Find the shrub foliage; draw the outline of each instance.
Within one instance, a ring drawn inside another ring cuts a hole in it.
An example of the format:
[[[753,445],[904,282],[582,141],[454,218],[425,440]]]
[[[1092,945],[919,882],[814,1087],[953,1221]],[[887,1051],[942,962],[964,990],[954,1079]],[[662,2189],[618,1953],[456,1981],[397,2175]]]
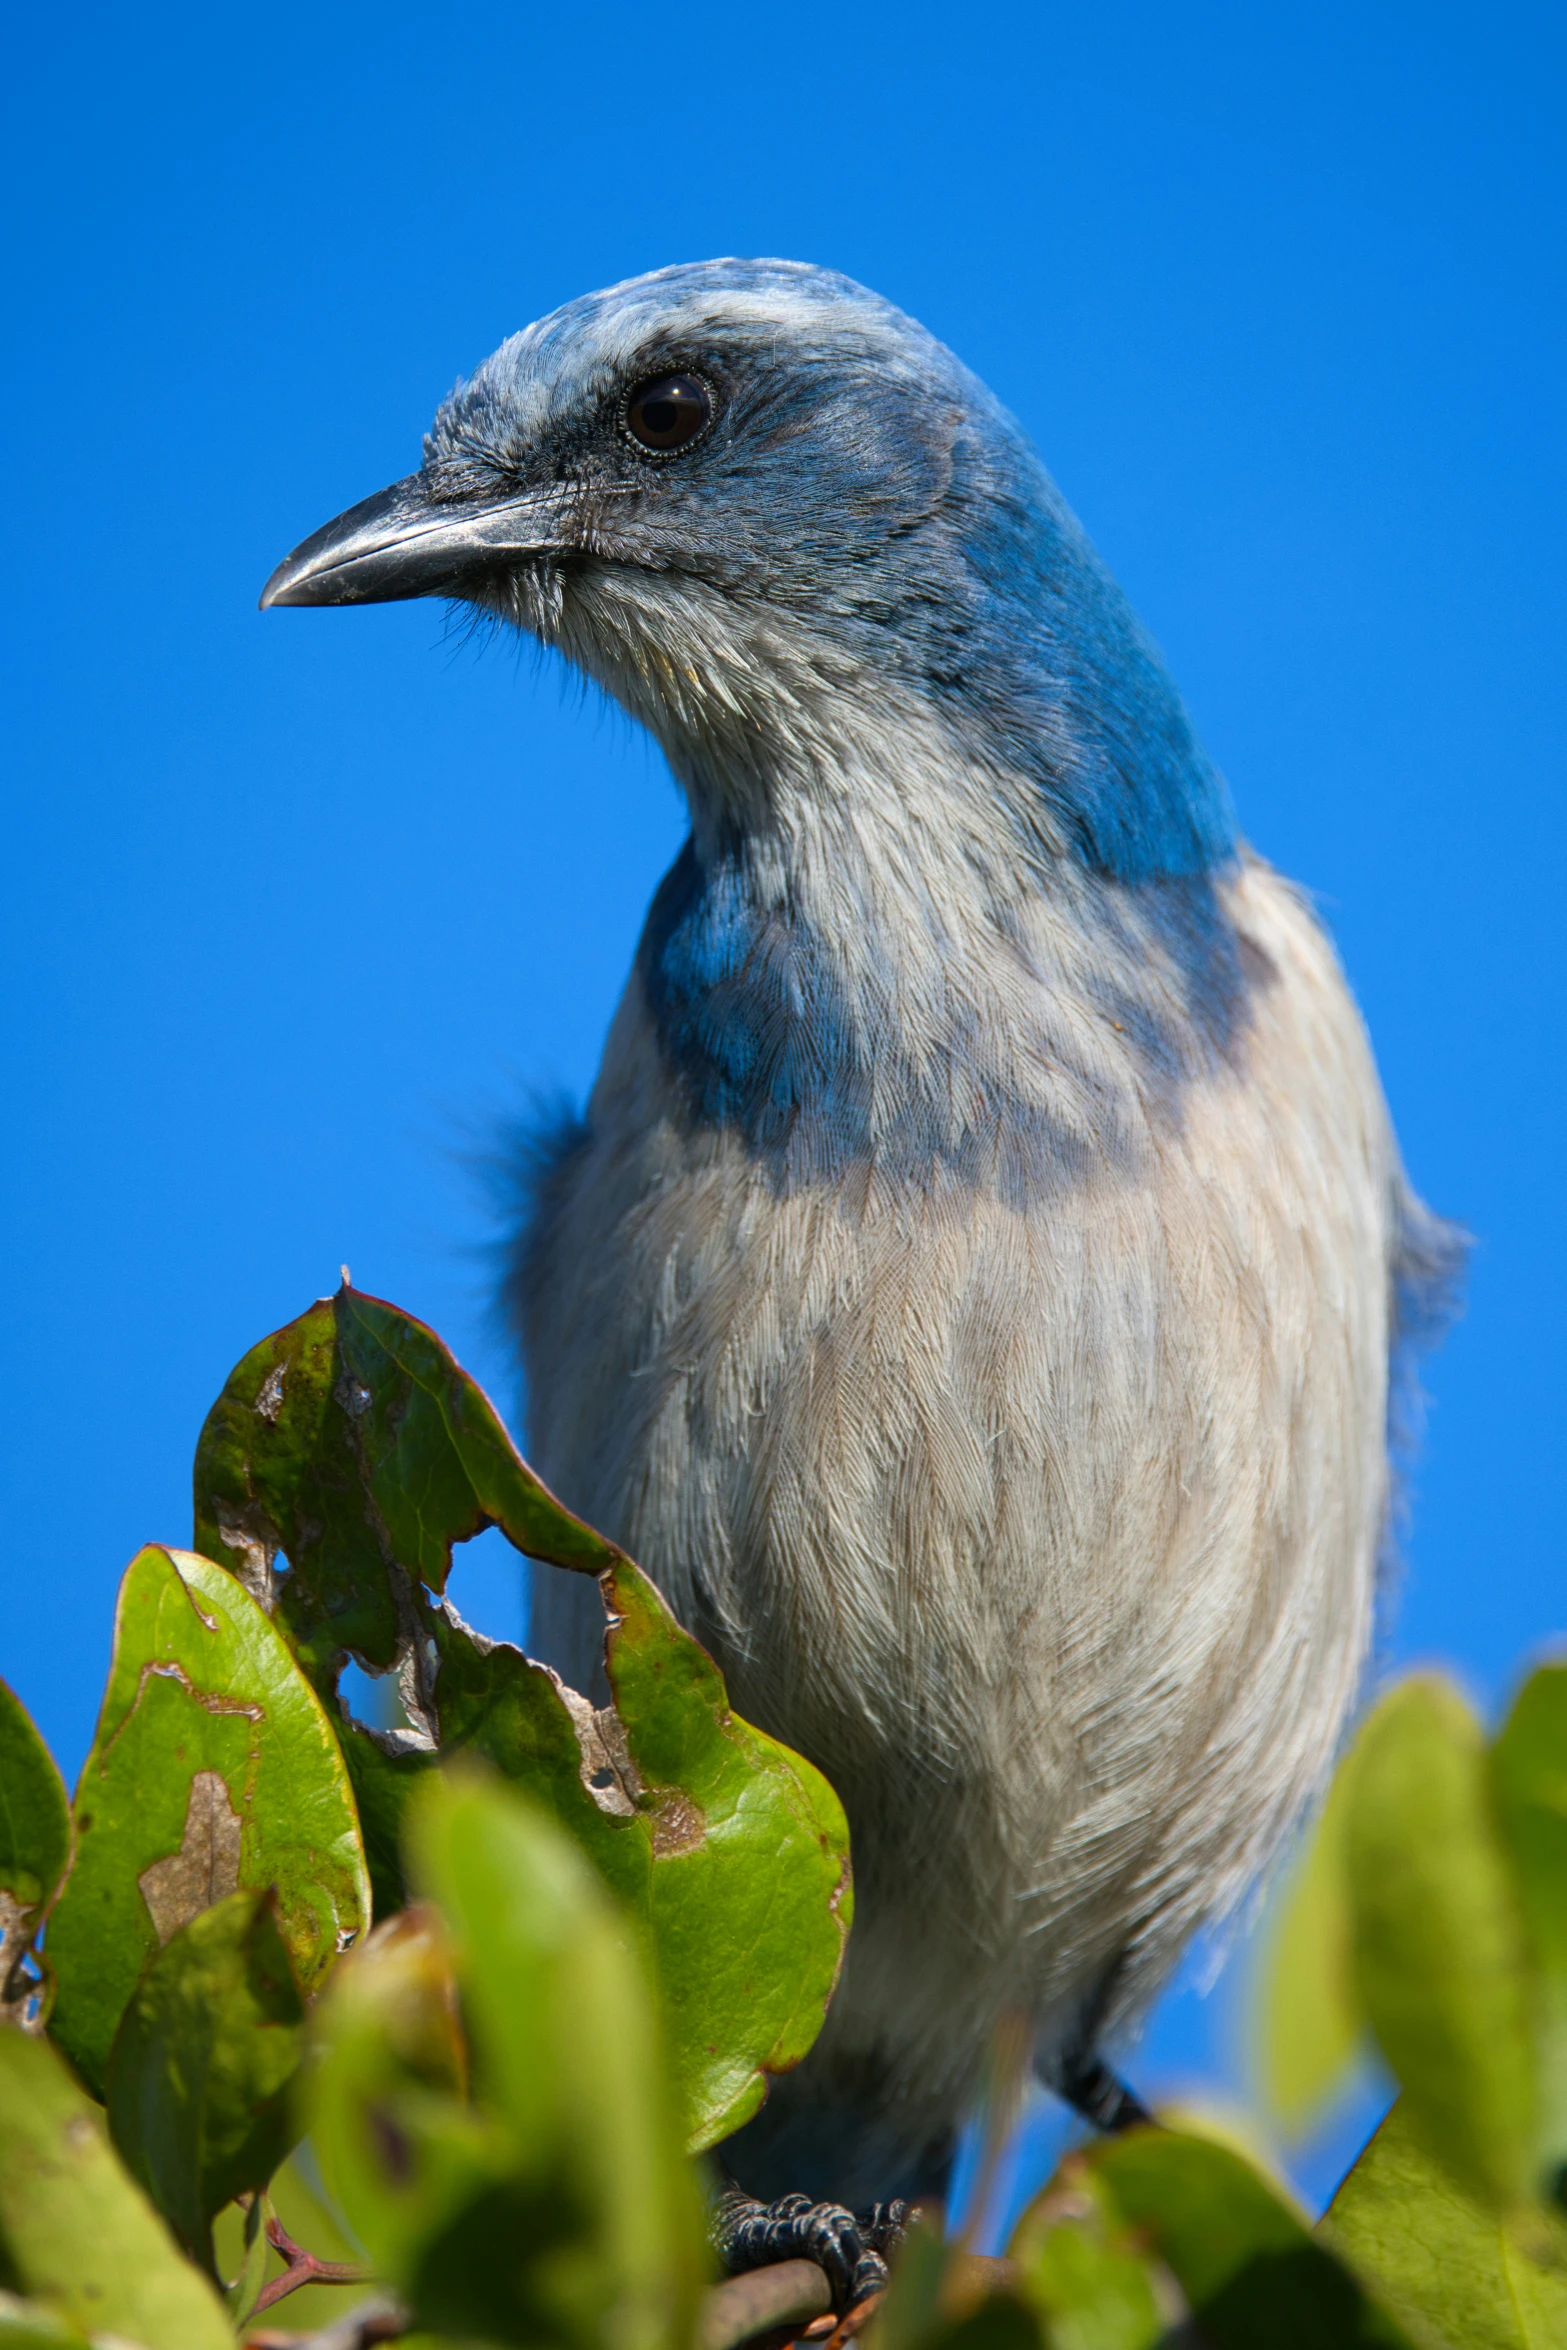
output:
[[[101,1719],[73,1802],[20,1702],[0,1688],[0,2350],[231,2350],[360,2311],[334,2338],[574,2350],[723,2350],[753,2334],[833,2330],[816,2271],[715,2285],[705,2247],[702,2164],[811,2046],[832,1995],[853,1913],[846,1826],[834,1792],[811,1766],[731,1712],[718,1670],[627,1556],[565,1510],[528,1470],[487,1399],[424,1325],[346,1286],[247,1354],[210,1412],[196,1449],[194,1549],[144,1548],[124,1575]],[[901,2350],[1151,2350],[1161,2344],[1540,2350],[1567,2337],[1567,1664],[1535,1670],[1491,1743],[1458,1690],[1434,1674],[1396,1684],[1364,1721],[1268,1930],[1257,2011],[1261,2098],[1277,2129],[1300,2127],[1370,2047],[1399,2096],[1315,2229],[1260,2159],[1210,2131],[1162,2125],[1074,2149],[1021,2219],[1004,2260],[979,2261],[927,2211],[910,2234],[883,2304],[848,2321]],[[598,1707],[513,1647],[474,1634],[442,1598],[455,1545],[492,1525],[544,1567],[595,1576],[605,1605],[608,1704]],[[397,1694],[394,1730],[355,1720],[338,1688],[350,1657]]]

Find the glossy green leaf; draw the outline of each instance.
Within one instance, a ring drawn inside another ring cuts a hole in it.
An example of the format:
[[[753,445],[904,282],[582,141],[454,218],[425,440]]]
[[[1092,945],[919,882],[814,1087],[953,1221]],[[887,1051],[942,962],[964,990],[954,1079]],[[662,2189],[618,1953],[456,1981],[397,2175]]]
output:
[[[380,1668],[400,1654],[413,1670],[422,1718],[443,1754],[476,1752],[551,1808],[649,1934],[665,1995],[673,2067],[694,2148],[728,2135],[761,2104],[768,2075],[796,2065],[815,2039],[837,1978],[851,1915],[846,1823],[836,1798],[818,1772],[731,1713],[719,1672],[625,1555],[565,1510],[524,1464],[487,1399],[422,1323],[346,1288],[244,1358],[208,1419],[195,1466],[200,1538],[275,1606],[320,1687],[328,1690],[345,1648]],[[423,1597],[444,1587],[453,1545],[493,1523],[533,1559],[599,1576],[609,1618],[608,1666],[615,1707],[601,1718],[515,1649],[482,1641]],[[362,1726],[341,1728],[376,1873],[378,1908],[401,1897],[393,1850],[401,1808],[431,1759],[418,1751],[387,1752]],[[274,1583],[279,1550],[292,1570]]]
[[[1359,1735],[1346,1849],[1354,1917],[1354,1962],[1359,2001],[1385,2057],[1403,2089],[1407,2122],[1466,2191],[1501,2211],[1522,2204],[1532,2183],[1536,2114],[1528,1964],[1512,1877],[1495,1822],[1482,1737],[1475,1716],[1455,1688],[1437,1676],[1421,1675],[1401,1683],[1382,1700]]]
[[[48,1953],[59,1985],[52,2028],[94,2092],[101,2090],[114,2034],[143,1967],[188,1920],[238,1889],[276,1888],[280,1928],[305,1992],[368,1923],[369,1892],[354,1803],[338,1745],[318,1700],[268,1616],[232,1576],[206,1559],[153,1546],[138,1554],[121,1585],[109,1682],[75,1801],[76,1860],[48,1927]]]
[[[282,1619],[318,1664],[345,1650],[371,1669],[390,1667],[405,1644],[411,1582],[444,1592],[453,1544],[498,1523],[528,1555],[596,1574],[621,1554],[559,1505],[519,1458],[488,1399],[424,1324],[347,1286],[251,1350],[231,1374],[200,1435],[194,1471],[197,1542],[269,1602],[280,1551],[291,1569],[277,1595]]]
[[[397,1569],[390,1567],[366,1505],[354,1432],[357,1416],[348,1379],[339,1375],[336,1314],[329,1298],[256,1346],[236,1366],[201,1430],[195,1462],[195,1542],[198,1549],[232,1570],[269,1611],[277,1599],[275,1563],[281,1550],[289,1566],[282,1615],[309,1660],[316,1661],[312,1638],[328,1656],[333,1649],[352,1650],[368,1666],[385,1668],[395,1660],[402,1635]]]
[[[344,1715],[334,1694],[323,1685],[323,1698],[340,1745],[356,1802],[371,1887],[374,1918],[387,1919],[403,1906],[407,1896],[403,1873],[402,1830],[404,1810],[414,1781],[433,1765],[435,1750],[417,1745],[392,1745],[383,1733]],[[428,1619],[428,1637],[433,1641],[438,1616],[421,1608],[415,1612]]]
[[[432,1696],[443,1755],[474,1751],[545,1803],[645,1927],[663,1988],[672,2068],[693,2149],[711,2145],[737,2128],[762,2102],[767,2076],[799,2063],[820,2030],[852,1915],[846,1825],[836,1797],[818,1772],[732,1714],[718,1670],[631,1562],[619,1559],[602,1579],[611,1619],[606,1659],[614,1710],[595,1718],[579,1699],[574,1710],[552,1675],[507,1646],[484,1644],[442,1616],[431,1619],[439,1666]]]
[[[574,1710],[555,1675],[510,1644],[486,1641],[442,1611],[431,1611],[430,1628],[438,1662],[434,1686],[434,1707],[442,1758],[477,1755],[542,1803],[592,1860],[620,1900],[645,1920],[649,1917],[653,1852],[649,1821],[639,1814],[635,1779],[621,1738],[614,1738],[614,1754],[603,1744],[603,1725],[581,1699]]]
[[[273,1893],[239,1891],[193,1918],[169,1941],[141,1976],[122,2017],[107,2070],[107,2111],[114,2144],[189,2253],[212,2270],[211,2222],[237,2194],[264,2186],[297,2137],[288,2094],[303,2053],[304,2005],[278,1921]]]
[[[1347,1868],[1346,1835],[1352,1801],[1354,1750],[1342,1760],[1318,1818],[1272,1902],[1258,1957],[1251,2019],[1252,2069],[1265,2110],[1287,2134],[1306,2128],[1345,2082],[1366,2035],[1354,1981],[1352,1917]]]
[[[1559,2350],[1567,2341],[1567,2233],[1531,2215],[1523,2233],[1462,2192],[1447,2169],[1430,2156],[1402,2101],[1390,2113],[1338,2191],[1319,2230],[1413,2325],[1429,2327],[1433,2339],[1456,2350]]]
[[[1540,2148],[1542,2182],[1567,2204],[1567,1663],[1555,1662],[1537,1669],[1523,1685],[1491,1753],[1492,1777],[1498,1815],[1512,1862],[1526,1931],[1534,1960],[1535,2036],[1541,2113]]]
[[[177,2250],[149,2204],[121,2167],[109,2143],[104,2121],[46,2041],[0,2029],[0,2267],[15,2288],[90,2335],[113,2335],[151,2350],[233,2350],[232,2334],[215,2290]]]
[[[652,1939],[666,2005],[672,2063],[693,2148],[712,2144],[737,2128],[763,2101],[767,2076],[796,2066],[816,2040],[836,1981],[852,1917],[847,1824],[834,1790],[814,1767],[731,1712],[721,1675],[703,1648],[679,1627],[655,1588],[626,1560],[603,1577],[613,1621],[608,1643],[608,1676],[651,1846],[650,1899]]]
[[[1023,2214],[1008,2251],[1018,2266],[1022,2295],[1044,2321],[1051,2350],[1152,2350],[1165,2339],[1174,2310],[1158,2290],[1143,2244],[1125,2224],[1101,2180],[1081,2154],[1068,2155],[1047,2188]]]
[[[1412,2350],[1408,2332],[1337,2257],[1314,2239],[1298,2214],[1239,2154],[1209,2138],[1149,2127],[1095,2145],[1085,2157],[1109,2192],[1124,2224],[1142,2232],[1181,2286],[1200,2337],[1214,2350],[1334,2350]]]
[[[46,1989],[29,1953],[41,1915],[67,1869],[71,1851],[70,1809],[64,1786],[47,1748],[24,1706],[5,1682],[0,1679],[0,2020],[36,2030],[42,2024]]]

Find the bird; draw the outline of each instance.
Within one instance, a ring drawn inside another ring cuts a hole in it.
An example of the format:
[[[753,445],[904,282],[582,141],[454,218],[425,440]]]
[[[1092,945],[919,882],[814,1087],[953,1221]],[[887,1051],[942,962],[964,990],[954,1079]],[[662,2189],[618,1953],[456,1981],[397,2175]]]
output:
[[[1313,904],[1251,848],[1162,659],[1014,418],[949,349],[892,304],[831,269],[777,259],[669,266],[575,300],[505,341],[438,409],[417,470],[308,537],[267,582],[264,606],[346,605],[432,595],[540,640],[650,732],[686,801],[690,835],[655,892],[586,1107],[543,1116],[516,1154],[519,1207],[504,1289],[526,1376],[529,1455],[560,1496],[634,1555],[721,1666],[736,1709],[824,1770],[849,1817],[857,1906],[843,1976],[817,2043],[723,2151],[733,2262],[810,2250],[847,2295],[867,2280],[908,2198],[940,2192],[998,2032],[1022,2029],[1041,2078],[1103,2127],[1143,2115],[1113,2064],[1194,1935],[1233,1916],[1318,1799],[1361,1692],[1394,1524],[1413,1360],[1453,1310],[1466,1241],[1410,1188],[1361,1016]],[[601,1687],[602,1610],[578,1577],[538,1577],[530,1642],[577,1689]]]

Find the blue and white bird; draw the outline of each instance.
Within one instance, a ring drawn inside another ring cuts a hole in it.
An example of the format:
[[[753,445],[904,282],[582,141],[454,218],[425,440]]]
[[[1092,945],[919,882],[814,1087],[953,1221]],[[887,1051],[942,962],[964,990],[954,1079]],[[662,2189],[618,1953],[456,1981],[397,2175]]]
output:
[[[1100,2057],[1142,2014],[1195,1930],[1232,1910],[1320,1790],[1361,1684],[1390,1504],[1388,1421],[1409,1344],[1433,1328],[1462,1250],[1408,1188],[1364,1028],[1330,944],[1304,897],[1248,848],[1161,660],[1014,421],[946,348],[882,299],[822,268],[729,259],[662,270],[572,303],[507,341],[439,410],[418,472],[316,533],[272,577],[264,603],[308,605],[441,595],[505,618],[558,650],[651,730],[689,803],[691,836],[656,892],[585,1115],[541,1139],[508,1290],[526,1362],[532,1458],[563,1498],[637,1557],[722,1665],[735,1705],[829,1774],[851,1821],[858,1907],[844,1979],[818,2046],[725,2154],[744,2188],[864,2201],[938,2184],[1000,2018],[1026,2014],[1044,2076],[1102,2121],[1131,2110]],[[594,1683],[603,1622],[595,1591],[551,1575],[535,1591],[538,1648],[579,1689]]]

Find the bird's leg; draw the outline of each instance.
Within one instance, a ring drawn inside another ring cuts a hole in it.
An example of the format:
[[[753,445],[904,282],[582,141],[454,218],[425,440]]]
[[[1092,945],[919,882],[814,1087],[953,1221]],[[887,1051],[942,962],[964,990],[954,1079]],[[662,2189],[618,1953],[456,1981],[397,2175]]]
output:
[[[1091,2048],[1072,2052],[1061,2060],[1052,2084],[1072,2108],[1102,2132],[1117,2133],[1151,2121],[1153,2117],[1139,2098]]]
[[[816,2202],[798,2192],[766,2204],[731,2186],[717,2197],[710,2224],[711,2239],[728,2272],[737,2273],[795,2258],[811,2259],[825,2271],[835,2310],[840,2316],[887,2286],[888,2273],[885,2255],[900,2243],[909,2218],[909,2207],[901,2201],[875,2204],[858,2216],[840,2203]]]
[[[1096,2049],[1126,1964],[1124,1954],[1109,1966],[1084,2002],[1069,2039],[1049,2058],[1038,2063],[1041,2076],[1076,2112],[1102,2132],[1114,2134],[1152,2121],[1153,2117],[1137,2095],[1111,2069]]]

